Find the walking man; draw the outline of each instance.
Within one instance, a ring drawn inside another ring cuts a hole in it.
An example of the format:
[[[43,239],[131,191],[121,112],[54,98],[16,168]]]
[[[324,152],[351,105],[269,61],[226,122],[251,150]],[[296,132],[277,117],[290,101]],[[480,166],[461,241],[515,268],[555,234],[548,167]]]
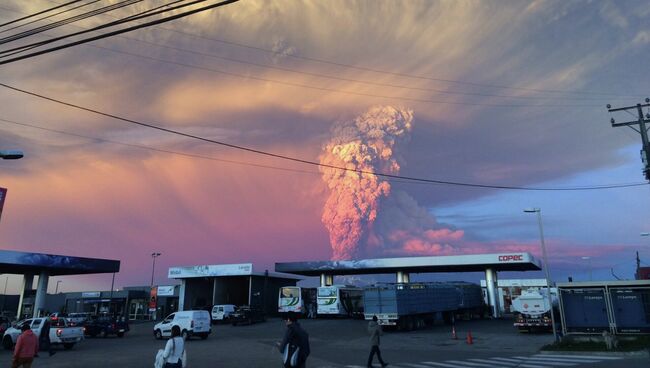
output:
[[[307,333],[298,322],[295,313],[289,313],[284,318],[287,328],[282,342],[277,344],[278,348],[281,353],[285,354],[284,365],[285,367],[306,368],[306,360],[310,353],[309,338]],[[298,350],[297,359],[294,365],[292,361],[292,355],[297,348]]]
[[[372,363],[375,353],[376,353],[379,361],[382,367],[388,366],[388,363],[383,361],[379,347],[380,343],[380,337],[383,333],[381,327],[378,323],[378,319],[376,314],[369,323],[368,326],[368,331],[370,335],[370,340],[371,350],[368,358],[367,367],[369,368],[373,367]]]
[[[40,332],[39,343],[40,348],[44,351],[48,351],[49,356],[55,355],[56,351],[54,351],[50,339],[50,331],[51,327],[50,318],[46,317]]]
[[[37,356],[39,346],[38,342],[38,338],[31,329],[29,323],[24,323],[21,327],[22,332],[19,336],[13,353],[12,368],[24,367],[25,368],[31,368],[34,357]]]

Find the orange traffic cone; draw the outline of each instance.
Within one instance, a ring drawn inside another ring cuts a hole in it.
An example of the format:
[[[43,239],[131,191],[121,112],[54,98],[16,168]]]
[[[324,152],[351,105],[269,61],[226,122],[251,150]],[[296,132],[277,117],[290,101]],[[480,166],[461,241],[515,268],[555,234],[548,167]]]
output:
[[[468,345],[472,345],[473,343],[473,338],[471,332],[471,330],[469,330],[467,335],[467,339],[466,340]]]
[[[458,339],[456,331],[455,326],[452,326],[452,338],[453,340],[457,340]]]

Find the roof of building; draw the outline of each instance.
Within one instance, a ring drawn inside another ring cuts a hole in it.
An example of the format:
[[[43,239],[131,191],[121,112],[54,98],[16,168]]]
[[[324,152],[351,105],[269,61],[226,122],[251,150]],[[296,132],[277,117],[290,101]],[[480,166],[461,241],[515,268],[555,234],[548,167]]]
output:
[[[408,273],[441,272],[470,272],[485,271],[488,267],[498,271],[526,271],[541,270],[541,263],[529,253],[504,253],[465,255],[443,256],[409,257],[335,261],[317,261],[297,262],[275,263],[275,271],[310,276],[317,276],[323,274],[341,275],[362,274],[372,274],[391,273],[400,271]]]
[[[102,273],[110,273],[119,272],[120,266],[120,260],[114,260],[57,255],[5,250],[0,250],[0,269],[2,273],[13,274],[38,274],[42,272],[46,272],[51,276]]]

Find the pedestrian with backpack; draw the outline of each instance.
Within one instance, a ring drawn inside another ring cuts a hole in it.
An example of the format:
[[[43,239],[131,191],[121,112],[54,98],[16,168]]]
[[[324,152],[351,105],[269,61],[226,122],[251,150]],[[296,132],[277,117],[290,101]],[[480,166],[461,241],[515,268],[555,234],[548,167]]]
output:
[[[171,338],[167,342],[164,350],[162,356],[165,363],[163,367],[166,368],[182,368],[185,366],[186,356],[184,345],[185,341],[181,336],[180,326],[173,326],[171,330]]]
[[[290,312],[283,318],[287,328],[282,342],[277,344],[280,351],[283,355],[283,363],[285,368],[306,368],[306,360],[310,353],[309,338],[307,333],[298,322],[296,314]]]

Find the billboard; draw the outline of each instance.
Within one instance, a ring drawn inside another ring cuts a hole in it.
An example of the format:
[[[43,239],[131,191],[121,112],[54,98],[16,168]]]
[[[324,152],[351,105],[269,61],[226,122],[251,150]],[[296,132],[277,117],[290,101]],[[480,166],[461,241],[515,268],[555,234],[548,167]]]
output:
[[[204,277],[227,276],[243,276],[252,275],[253,269],[252,263],[247,263],[243,264],[208,265],[206,265],[179,267],[169,267],[168,278],[183,278]]]

